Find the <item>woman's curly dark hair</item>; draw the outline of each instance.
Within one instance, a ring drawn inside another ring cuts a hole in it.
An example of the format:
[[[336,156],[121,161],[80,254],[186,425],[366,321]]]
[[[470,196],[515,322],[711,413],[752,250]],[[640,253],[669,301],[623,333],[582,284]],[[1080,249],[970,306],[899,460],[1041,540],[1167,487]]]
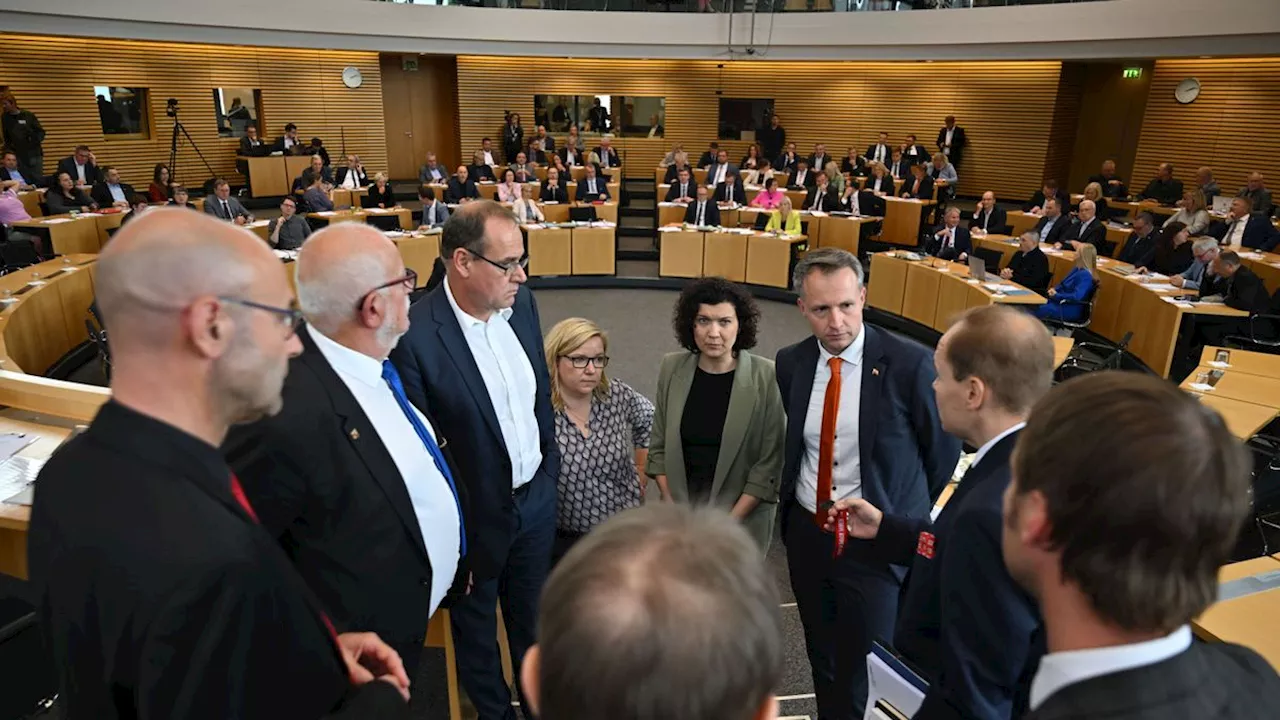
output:
[[[753,296],[739,285],[720,277],[704,277],[693,281],[684,287],[675,305],[672,317],[673,327],[678,343],[687,350],[697,354],[698,350],[694,337],[694,325],[699,306],[704,304],[713,305],[729,302],[733,304],[739,325],[738,333],[732,349],[735,353],[753,348],[756,344],[760,312]]]

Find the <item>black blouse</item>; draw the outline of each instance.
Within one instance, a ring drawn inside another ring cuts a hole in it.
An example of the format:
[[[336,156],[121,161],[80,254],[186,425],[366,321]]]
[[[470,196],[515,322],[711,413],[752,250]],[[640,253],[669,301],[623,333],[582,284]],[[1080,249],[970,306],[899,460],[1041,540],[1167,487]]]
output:
[[[681,436],[687,483],[690,501],[696,503],[709,503],[722,436],[736,370],[719,374],[708,373],[697,367],[686,402],[681,422]]]

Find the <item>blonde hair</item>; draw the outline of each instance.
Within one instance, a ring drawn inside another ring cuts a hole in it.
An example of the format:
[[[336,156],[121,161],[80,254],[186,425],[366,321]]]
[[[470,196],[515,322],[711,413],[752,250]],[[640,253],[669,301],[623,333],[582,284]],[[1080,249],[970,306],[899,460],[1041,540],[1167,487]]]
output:
[[[484,165],[484,154],[482,150],[478,150],[473,153],[473,165]]]
[[[824,165],[823,170],[827,175],[829,180],[834,180],[836,175],[840,175],[839,165],[833,160],[828,162]]]
[[[380,181],[385,182],[388,180],[387,175],[383,172],[377,172],[374,177],[375,182]]]
[[[784,196],[777,207],[780,216],[787,216],[793,209],[793,204],[789,196],[785,195]]]
[[[1090,182],[1084,189],[1083,194],[1084,198],[1095,201],[1099,199],[1104,195],[1100,184],[1096,182]]]
[[[873,173],[877,169],[881,170],[883,174],[888,174],[888,170],[887,166],[883,163],[879,161],[872,161],[868,166]]]
[[[1207,205],[1203,191],[1198,188],[1184,193],[1191,197],[1191,207],[1186,209],[1188,212],[1193,213],[1205,210]]]
[[[1085,243],[1081,245],[1077,252],[1074,267],[1088,270],[1091,275],[1096,275],[1097,251],[1094,245]]]
[[[578,349],[594,337],[600,337],[606,354],[608,349],[608,341],[606,333],[593,322],[584,318],[574,317],[560,321],[549,330],[544,340],[544,350],[547,361],[551,364],[550,379],[551,398],[554,410],[558,411],[564,409],[564,402],[560,390],[560,383],[558,375],[558,360]],[[594,399],[601,400],[608,395],[609,381],[603,368],[600,368],[600,381],[592,394]]]

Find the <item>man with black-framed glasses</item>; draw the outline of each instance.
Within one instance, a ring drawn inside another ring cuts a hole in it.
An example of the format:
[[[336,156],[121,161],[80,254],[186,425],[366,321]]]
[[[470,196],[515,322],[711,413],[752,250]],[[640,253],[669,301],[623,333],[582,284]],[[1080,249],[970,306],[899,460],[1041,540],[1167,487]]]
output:
[[[471,594],[450,609],[460,680],[482,720],[509,720],[515,717],[496,642],[496,603],[500,599],[516,675],[525,652],[533,644],[539,595],[548,572],[555,530],[559,452],[555,437],[548,371],[536,303],[524,285],[526,259],[518,220],[509,209],[493,201],[483,200],[462,205],[444,224],[440,252],[446,266],[446,280],[410,310],[411,329],[391,353],[410,400],[421,410],[429,409],[449,432],[458,470],[469,497],[467,560],[475,579]]]
[[[233,430],[222,448],[267,529],[287,549],[294,564],[330,612],[337,628],[358,627],[376,632],[399,652],[411,676],[420,660],[428,620],[450,591],[465,592],[465,525],[462,512],[465,496],[440,425],[410,404],[388,355],[409,326],[409,296],[417,284],[417,272],[406,268],[394,244],[372,225],[341,223],[315,233],[300,250],[296,263],[298,300],[307,324],[297,332],[304,350],[292,362],[283,390],[284,408],[278,415]]]

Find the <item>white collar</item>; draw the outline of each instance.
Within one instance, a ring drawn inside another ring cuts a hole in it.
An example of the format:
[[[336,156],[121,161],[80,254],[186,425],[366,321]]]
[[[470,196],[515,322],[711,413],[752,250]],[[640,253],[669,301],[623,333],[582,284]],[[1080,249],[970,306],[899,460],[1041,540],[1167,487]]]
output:
[[[385,384],[382,375],[382,361],[350,348],[326,336],[313,326],[307,324],[307,331],[322,354],[334,370],[348,375],[371,387],[377,387]]]
[[[1033,680],[1030,692],[1030,710],[1034,711],[1056,692],[1062,688],[1094,678],[1155,664],[1176,656],[1190,647],[1192,640],[1190,627],[1184,624],[1165,637],[1137,643],[1109,647],[1051,653],[1043,657]]]
[[[472,327],[486,325],[487,323],[469,314],[460,308],[451,289],[447,276],[444,285],[447,299],[459,323],[464,331]],[[490,321],[494,320],[494,316],[500,316],[504,320],[509,319],[513,312],[513,308],[505,308],[490,316]]]
[[[995,436],[980,447],[975,454],[970,466],[971,468],[978,465],[992,447],[1007,436],[1024,428],[1027,422],[1023,421],[1011,426]]]
[[[860,366],[863,359],[866,335],[865,327],[860,329],[858,334],[850,344],[842,351],[838,355],[834,355],[825,348],[819,340],[818,345],[820,353],[819,363],[825,364],[833,357],[839,357],[854,368]]]

